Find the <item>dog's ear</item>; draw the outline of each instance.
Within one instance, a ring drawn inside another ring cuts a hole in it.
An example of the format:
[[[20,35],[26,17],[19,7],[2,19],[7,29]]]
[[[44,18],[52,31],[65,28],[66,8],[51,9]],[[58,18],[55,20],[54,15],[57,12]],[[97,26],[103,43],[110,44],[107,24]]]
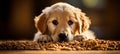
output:
[[[85,13],[81,12],[80,14],[80,18],[82,22],[82,26],[80,27],[82,27],[81,31],[83,32],[87,30],[88,30],[89,27],[91,23],[90,19],[86,16],[85,17]]]
[[[78,21],[77,25],[78,23],[78,28],[77,26],[79,34],[86,31],[86,29],[87,31],[91,23],[89,18],[84,14],[86,13],[84,13],[79,9],[77,7],[76,12],[75,16],[76,14],[76,18]]]
[[[47,19],[44,13],[41,13],[39,16],[35,17],[34,21],[35,19],[35,26],[39,32],[40,31],[42,34],[46,34],[45,33],[47,29]]]

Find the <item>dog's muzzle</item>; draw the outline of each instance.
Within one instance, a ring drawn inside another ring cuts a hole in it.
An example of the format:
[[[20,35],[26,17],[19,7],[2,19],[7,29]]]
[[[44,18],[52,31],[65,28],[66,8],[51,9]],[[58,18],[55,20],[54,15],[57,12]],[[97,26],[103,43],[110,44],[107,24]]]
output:
[[[65,33],[61,33],[57,36],[59,37],[58,41],[60,42],[64,41],[68,41],[67,34]]]

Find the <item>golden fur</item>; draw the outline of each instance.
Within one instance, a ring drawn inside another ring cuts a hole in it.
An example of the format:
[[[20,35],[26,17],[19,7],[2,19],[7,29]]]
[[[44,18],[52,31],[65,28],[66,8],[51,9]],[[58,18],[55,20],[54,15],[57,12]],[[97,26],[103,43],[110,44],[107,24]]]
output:
[[[68,41],[73,40],[73,38],[77,35],[81,35],[85,37],[87,38],[85,39],[95,39],[94,33],[92,31],[88,30],[91,23],[88,17],[84,15],[86,14],[84,13],[78,8],[72,6],[66,3],[57,3],[49,7],[45,8],[39,16],[35,17],[35,26],[37,29],[39,31],[35,34],[34,41],[49,41],[53,40],[54,41],[58,41],[59,37],[57,36],[61,33],[63,33],[67,34]],[[52,22],[53,20],[57,20],[58,22],[57,26],[56,24],[55,26]],[[74,23],[71,25],[69,25],[68,22],[70,20]]]

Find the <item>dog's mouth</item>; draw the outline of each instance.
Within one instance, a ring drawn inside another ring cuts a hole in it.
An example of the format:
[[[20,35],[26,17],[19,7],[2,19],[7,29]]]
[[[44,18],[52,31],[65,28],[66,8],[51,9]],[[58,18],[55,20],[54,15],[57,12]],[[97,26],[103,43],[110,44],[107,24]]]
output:
[[[57,38],[52,38],[53,42],[68,42],[72,40],[73,40],[74,37],[69,37],[63,38],[65,37],[59,38],[61,37],[55,37]]]
[[[63,32],[61,33],[51,35],[51,37],[54,43],[55,42],[68,42],[74,39],[74,35],[71,33],[72,34]]]
[[[68,42],[69,41],[67,37],[66,39],[58,39],[58,42]]]
[[[58,42],[68,42],[70,40],[67,38],[58,38]]]

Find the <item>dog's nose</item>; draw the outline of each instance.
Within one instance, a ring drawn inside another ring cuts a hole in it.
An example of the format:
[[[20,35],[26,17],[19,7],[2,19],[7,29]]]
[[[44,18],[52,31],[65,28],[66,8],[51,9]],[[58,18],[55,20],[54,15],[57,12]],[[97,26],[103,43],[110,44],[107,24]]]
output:
[[[59,41],[67,41],[67,34],[63,33],[61,33],[57,36],[59,36]]]
[[[67,38],[67,35],[65,33],[61,33],[57,36],[59,36],[59,38],[63,39]]]

